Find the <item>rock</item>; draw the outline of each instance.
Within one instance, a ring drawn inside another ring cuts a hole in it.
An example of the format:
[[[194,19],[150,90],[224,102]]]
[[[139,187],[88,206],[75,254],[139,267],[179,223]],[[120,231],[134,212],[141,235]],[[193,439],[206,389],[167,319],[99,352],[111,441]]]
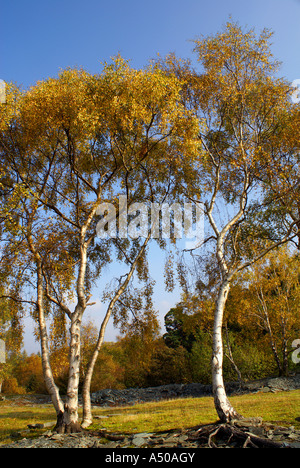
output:
[[[132,444],[138,447],[140,447],[146,443],[145,439],[141,437],[134,437],[132,441]]]
[[[251,426],[250,425],[249,430],[250,433],[259,437],[264,437],[266,435],[265,432],[264,428],[260,426]]]
[[[42,429],[55,426],[56,422],[47,422],[45,423],[29,424],[26,426],[30,429]]]
[[[149,439],[154,435],[151,433],[138,433],[140,434],[135,434],[132,440],[132,444],[138,447],[140,447],[145,444],[148,443]]]
[[[63,434],[59,434],[55,433],[56,434],[52,434],[51,439],[52,440],[63,440],[61,439],[65,436]]]
[[[245,418],[233,420],[231,423],[233,425],[242,428],[247,428],[249,429],[254,427],[258,427],[262,425],[263,421],[263,419],[259,417],[255,418],[255,417],[251,418]]]
[[[153,433],[149,433],[145,432],[143,433],[141,433],[135,434],[135,437],[148,438],[152,437],[153,435]]]
[[[56,425],[56,421],[51,421],[53,422],[49,422],[43,423],[43,427],[45,428],[54,427]]]
[[[178,437],[173,435],[165,439],[165,444],[170,444],[177,445],[178,441]]]
[[[145,447],[153,449],[178,447],[190,449],[202,448],[214,445],[218,448],[242,448],[244,444],[249,445],[253,442],[255,446],[272,447],[300,448],[300,430],[295,430],[292,426],[288,428],[272,426],[272,431],[277,434],[274,438],[270,439],[269,434],[271,430],[269,424],[255,425],[242,428],[232,425],[212,424],[184,430],[159,433],[141,433],[130,436],[126,435],[110,433],[106,431],[86,431],[76,434],[54,434],[49,432],[38,438],[32,440],[28,439],[23,439],[8,445],[1,446],[1,448],[103,448],[107,449],[124,448],[138,448]],[[255,431],[260,430],[259,434],[250,433],[250,429]],[[252,437],[252,442],[247,439]]]
[[[198,383],[192,383],[190,384],[172,384],[155,387],[143,388],[132,388],[120,390],[104,389],[92,394],[91,399],[93,404],[108,407],[131,405],[141,402],[160,401],[160,400],[181,398],[194,397],[199,397],[207,395],[212,395],[212,386]],[[242,389],[237,382],[230,382],[225,384],[226,390],[229,396],[236,393],[245,393],[261,391],[265,393],[300,389],[300,374],[286,378],[287,377],[259,379],[260,380],[243,384]]]
[[[290,447],[295,448],[300,448],[300,441],[298,442],[291,442],[289,445]]]

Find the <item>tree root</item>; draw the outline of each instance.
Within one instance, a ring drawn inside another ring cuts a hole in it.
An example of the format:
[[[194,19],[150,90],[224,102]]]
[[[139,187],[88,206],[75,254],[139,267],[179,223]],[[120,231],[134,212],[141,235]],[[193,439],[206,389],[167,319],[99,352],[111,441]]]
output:
[[[201,443],[208,445],[209,448],[218,448],[224,446],[231,446],[237,448],[282,448],[286,446],[282,443],[278,442],[253,434],[247,430],[247,427],[236,427],[233,420],[231,423],[226,423],[204,426],[197,430],[197,437],[195,433],[193,439],[196,440],[196,438],[201,439]]]
[[[79,423],[69,424],[65,424],[64,419],[64,414],[65,413],[61,412],[57,415],[57,422],[54,431],[60,434],[65,434],[78,433],[82,432],[83,429],[81,427]]]

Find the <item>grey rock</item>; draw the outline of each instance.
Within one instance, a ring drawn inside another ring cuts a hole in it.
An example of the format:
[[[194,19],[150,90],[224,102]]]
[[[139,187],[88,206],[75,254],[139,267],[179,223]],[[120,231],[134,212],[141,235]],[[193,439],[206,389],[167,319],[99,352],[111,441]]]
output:
[[[62,440],[64,436],[63,434],[54,434],[51,436],[51,440]]]
[[[295,448],[300,448],[300,441],[298,442],[291,442],[289,445],[290,447]]]
[[[47,428],[55,426],[56,422],[55,422],[51,421],[53,422],[40,423],[34,424],[30,424],[26,426],[30,429],[40,429]]]
[[[158,401],[166,399],[171,399],[193,397],[199,397],[207,395],[212,395],[212,389],[211,385],[206,385],[198,383],[193,383],[189,384],[174,384],[145,388],[131,388],[120,390],[104,389],[92,394],[91,398],[93,405],[99,405],[105,407],[131,405],[141,402]],[[287,377],[261,379],[256,381],[243,384],[242,389],[237,382],[230,382],[225,384],[228,395],[236,393],[245,393],[261,391],[265,393],[272,392],[293,390],[300,389],[300,374],[286,378]]]
[[[146,443],[146,442],[145,438],[141,437],[134,437],[132,441],[132,444],[138,447],[140,447]]]
[[[270,392],[270,388],[268,387],[264,387],[260,390],[264,393],[266,393]]]
[[[143,432],[145,433],[141,433],[135,434],[135,437],[148,438],[152,437],[155,434],[151,433]]]
[[[258,427],[262,425],[263,419],[259,417],[255,418],[255,417],[251,418],[245,418],[241,419],[233,420],[231,424],[238,427],[243,428],[249,428],[253,429],[253,427]]]
[[[265,435],[265,431],[263,427],[256,427],[250,426],[249,428],[249,432],[255,435],[256,436],[260,437],[264,437]]]

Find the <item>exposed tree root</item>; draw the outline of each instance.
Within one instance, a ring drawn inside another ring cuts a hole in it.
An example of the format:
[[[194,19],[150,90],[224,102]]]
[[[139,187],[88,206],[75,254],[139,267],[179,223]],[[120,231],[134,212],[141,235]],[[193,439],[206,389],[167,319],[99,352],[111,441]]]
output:
[[[228,424],[222,423],[214,425],[202,426],[197,432],[198,437],[203,445],[207,444],[211,448],[218,448],[224,446],[233,446],[236,448],[281,448],[285,447],[283,443],[278,442],[253,434],[247,430],[247,426],[243,427],[237,427],[234,421]],[[193,438],[196,440],[196,433]]]

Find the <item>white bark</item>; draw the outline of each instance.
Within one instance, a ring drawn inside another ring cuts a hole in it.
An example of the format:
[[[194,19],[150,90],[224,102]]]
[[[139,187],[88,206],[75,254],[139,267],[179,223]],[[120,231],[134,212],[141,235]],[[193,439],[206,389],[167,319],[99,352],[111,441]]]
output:
[[[27,237],[28,244],[35,261],[37,276],[37,306],[39,329],[40,335],[41,353],[43,373],[46,388],[50,396],[57,415],[57,419],[61,418],[64,410],[64,406],[59,394],[59,390],[55,383],[51,367],[46,323],[44,309],[44,295],[43,280],[42,261],[39,253],[36,251],[31,234],[30,233]]]
[[[87,244],[84,240],[88,222],[85,227],[81,229],[81,254],[80,263],[77,280],[77,304],[74,311],[71,315],[70,338],[69,374],[68,378],[67,397],[64,410],[63,425],[63,431],[68,432],[78,432],[81,430],[78,418],[78,391],[80,374],[81,352],[81,324],[83,315],[86,308],[86,298],[84,286],[87,262]]]
[[[64,409],[64,415],[63,420],[64,432],[76,432],[80,431],[80,425],[78,421],[78,392],[80,373],[80,335],[82,311],[80,310],[74,312],[71,321],[70,334],[71,336],[70,343],[69,371],[67,393],[67,397]]]
[[[239,204],[239,211],[225,225],[220,231],[212,215],[219,187],[220,179],[220,165],[213,160],[213,164],[216,168],[215,185],[210,203],[206,205],[206,211],[210,224],[214,231],[216,238],[216,255],[222,278],[217,300],[216,305],[214,321],[213,340],[212,367],[212,380],[215,408],[222,422],[227,422],[241,417],[234,409],[228,399],[226,393],[223,376],[223,338],[222,334],[224,310],[229,292],[232,278],[237,270],[228,268],[224,253],[225,240],[228,233],[239,221],[242,217],[244,213],[247,201],[247,193],[249,186],[249,175],[245,166],[245,176],[243,190],[240,197]]]
[[[50,363],[50,356],[48,344],[48,340],[44,309],[43,302],[44,304],[43,291],[43,278],[41,265],[39,259],[37,262],[37,302],[38,318],[40,335],[41,353],[43,372],[44,379],[46,386],[48,392],[51,397],[58,419],[64,411],[64,406],[59,394],[59,390],[55,383]]]
[[[114,296],[110,302],[105,316],[100,329],[98,338],[96,346],[91,359],[89,363],[85,378],[82,395],[83,397],[83,416],[82,427],[85,428],[92,424],[92,414],[91,407],[90,390],[93,373],[96,362],[103,343],[106,328],[112,313],[114,306],[121,296],[127,287],[131,279],[136,268],[138,262],[141,257],[144,253],[147,245],[150,239],[151,233],[150,232],[134,261],[131,265],[131,267],[125,279],[118,289]]]
[[[240,417],[230,403],[227,397],[223,377],[223,341],[222,334],[223,318],[226,302],[230,288],[230,281],[224,280],[220,288],[216,306],[213,334],[213,344],[212,367],[212,380],[214,400],[216,410],[221,421],[226,422]]]

